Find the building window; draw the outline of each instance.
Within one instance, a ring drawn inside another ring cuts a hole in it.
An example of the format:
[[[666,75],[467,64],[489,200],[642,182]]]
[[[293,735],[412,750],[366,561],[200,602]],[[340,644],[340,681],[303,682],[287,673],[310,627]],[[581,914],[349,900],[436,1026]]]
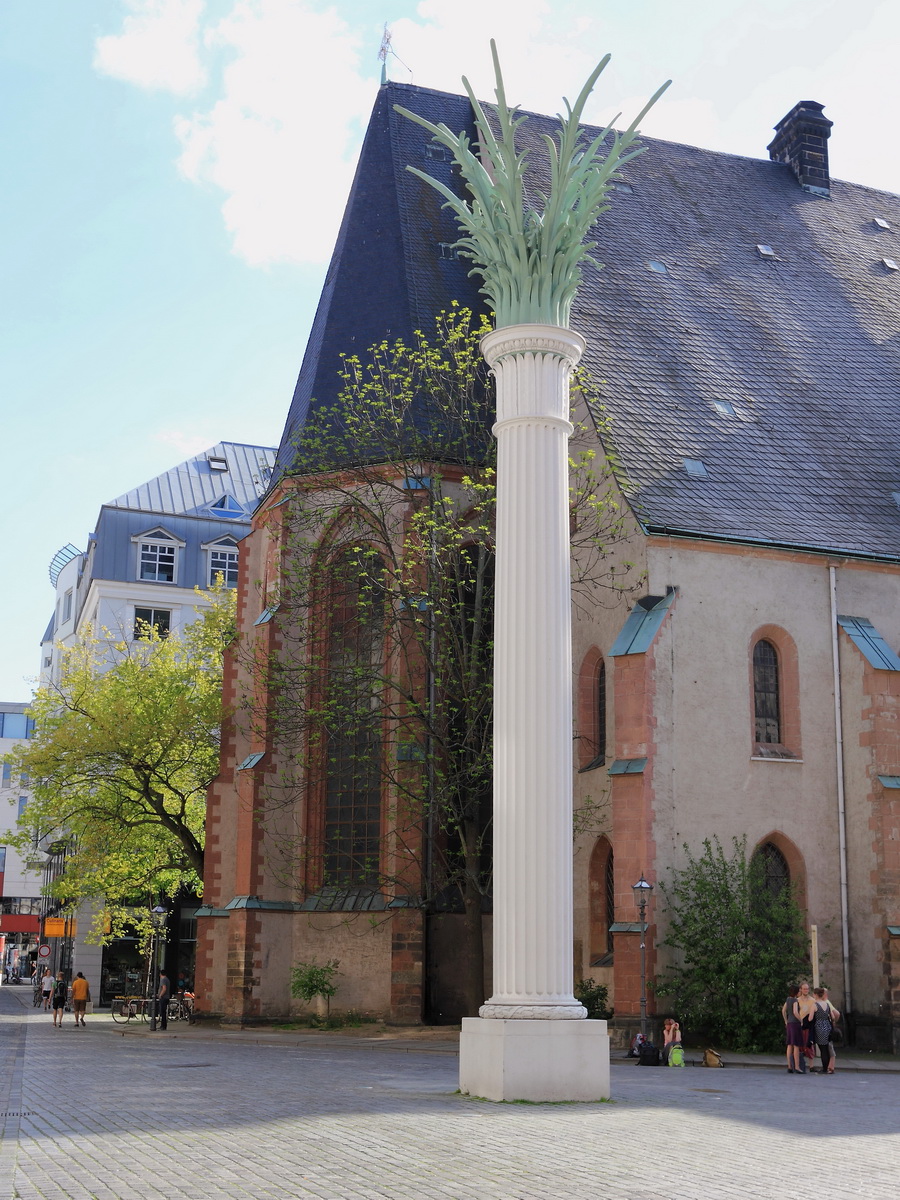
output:
[[[28,802],[28,796],[19,796],[18,801],[18,806],[17,817],[21,818],[26,810]]]
[[[605,661],[595,647],[585,656],[579,673],[577,702],[579,735],[577,745],[580,772],[591,771],[605,764],[607,752],[607,674]]]
[[[614,859],[611,843],[604,835],[598,839],[592,854],[589,876],[590,896],[590,965],[594,967],[611,965],[613,959],[614,936],[611,931],[615,916]]]
[[[153,542],[140,542],[139,575],[140,580],[159,582],[175,582],[175,554],[176,548],[174,544],[164,544]]]
[[[232,587],[237,586],[238,572],[238,553],[236,549],[218,548],[209,548],[209,587],[214,586],[221,574],[225,586]]]
[[[382,691],[384,667],[384,563],[377,554],[350,550],[341,554],[332,562],[329,593],[330,624],[327,644],[326,755],[323,883],[334,886],[378,886],[381,843],[382,740]]]
[[[781,744],[781,728],[778,655],[773,644],[763,638],[755,644],[753,651],[753,679],[755,734],[755,741],[759,744]]]
[[[6,872],[5,871],[7,848],[4,846],[0,848],[0,873]]]
[[[73,599],[73,590],[69,589],[64,593],[63,610],[63,614],[62,619],[64,623],[70,620],[72,615]]]
[[[765,890],[775,895],[780,895],[790,888],[791,882],[789,866],[786,857],[774,843],[766,842],[755,851],[754,857],[760,861],[762,870],[761,882]]]
[[[597,749],[596,756],[601,762],[605,761],[606,753],[606,732],[607,710],[606,683],[606,669],[605,662],[601,660],[597,673],[596,692],[596,741]]]
[[[2,785],[5,789],[11,786],[12,776],[12,765],[9,763],[2,763]]]
[[[0,713],[0,736],[7,738],[15,738],[24,739],[31,738],[33,734],[34,722],[23,713],[8,713]]]
[[[168,636],[170,629],[171,611],[153,608],[136,607],[133,635],[133,640],[143,640],[151,637],[150,630],[155,627],[160,638]]]

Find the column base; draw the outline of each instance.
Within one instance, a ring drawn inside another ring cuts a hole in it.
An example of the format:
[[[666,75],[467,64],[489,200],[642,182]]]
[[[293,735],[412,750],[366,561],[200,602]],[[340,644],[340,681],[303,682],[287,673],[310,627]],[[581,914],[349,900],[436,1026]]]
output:
[[[463,1093],[496,1101],[600,1101],[610,1097],[610,1056],[606,1022],[599,1020],[527,1020],[463,1018],[460,1042],[460,1089]]]

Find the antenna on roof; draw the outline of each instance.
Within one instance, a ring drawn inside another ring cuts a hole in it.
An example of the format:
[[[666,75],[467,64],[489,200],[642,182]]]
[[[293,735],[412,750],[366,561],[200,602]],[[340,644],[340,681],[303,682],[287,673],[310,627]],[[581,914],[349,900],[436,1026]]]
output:
[[[409,73],[411,80],[413,74],[411,69],[401,60],[392,47],[392,34],[386,22],[383,29],[382,40],[378,55],[382,63],[381,84],[383,86],[388,82],[387,67],[387,59],[389,55],[396,59]]]
[[[388,54],[391,52],[391,39],[392,35],[386,22],[383,29],[382,40],[378,56],[382,63],[381,80],[381,87],[387,83],[387,70],[386,63]]]

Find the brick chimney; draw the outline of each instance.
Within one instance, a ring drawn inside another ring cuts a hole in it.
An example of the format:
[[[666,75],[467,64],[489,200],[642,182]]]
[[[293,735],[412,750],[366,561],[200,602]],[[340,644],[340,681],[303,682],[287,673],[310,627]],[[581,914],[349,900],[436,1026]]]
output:
[[[775,137],[768,147],[771,160],[789,165],[794,172],[802,188],[816,195],[830,196],[830,188],[827,143],[833,123],[823,116],[823,105],[813,101],[800,101],[775,127]]]

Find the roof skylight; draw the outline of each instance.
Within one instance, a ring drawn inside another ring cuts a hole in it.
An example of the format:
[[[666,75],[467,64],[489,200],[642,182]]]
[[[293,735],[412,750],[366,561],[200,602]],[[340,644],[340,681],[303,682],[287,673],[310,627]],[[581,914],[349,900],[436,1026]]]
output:
[[[633,189],[632,185],[623,180],[613,180],[611,184],[612,189],[623,194],[633,194],[634,189]]]
[[[772,246],[764,244],[757,244],[757,250],[760,256],[766,258],[776,258],[776,252]]]
[[[709,475],[707,469],[702,461],[684,457],[683,462],[684,468],[689,476],[697,478],[705,478]]]
[[[668,274],[668,269],[666,265],[660,261],[654,260],[649,260],[647,265],[651,271],[661,274]]]
[[[735,415],[735,409],[733,404],[727,400],[714,399],[713,404],[716,410],[721,414],[731,416]]]
[[[228,471],[228,464],[225,458],[217,456],[210,456],[207,461],[211,471]]]
[[[883,218],[877,217],[873,219],[873,224],[883,230],[891,230],[892,228],[889,222]]]
[[[888,258],[883,258],[882,262],[885,268],[891,271],[896,271],[900,270],[900,266],[895,260]]]

